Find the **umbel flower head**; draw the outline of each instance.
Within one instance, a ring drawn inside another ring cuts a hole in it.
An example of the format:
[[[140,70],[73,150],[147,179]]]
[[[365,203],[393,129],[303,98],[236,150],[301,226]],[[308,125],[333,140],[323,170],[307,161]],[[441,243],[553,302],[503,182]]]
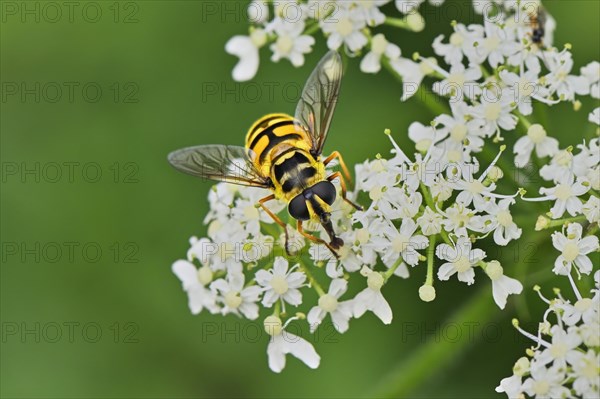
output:
[[[545,108],[568,101],[578,110],[583,96],[599,99],[598,64],[595,60],[576,72],[569,44],[561,50],[552,47],[553,18],[543,10],[547,21],[543,42],[533,40],[532,26],[542,9],[526,1],[480,1],[472,3],[478,14],[487,12],[482,3],[495,6],[498,14],[473,24],[452,23],[452,34],[435,38],[431,47],[406,59],[391,35],[376,31],[382,25],[414,31],[422,30],[425,22],[418,11],[422,1],[396,1],[391,15],[385,15],[381,8],[391,1],[338,1],[335,16],[318,1],[291,1],[279,2],[252,1],[249,10],[250,26],[247,35],[234,35],[226,45],[226,51],[240,58],[233,71],[235,81],[252,80],[259,68],[260,50],[269,49],[274,63],[286,58],[295,68],[304,64],[304,56],[312,51],[315,33],[321,32],[328,47],[360,59],[360,71],[371,74],[385,71],[401,82],[398,96],[405,102],[420,92],[436,93],[442,99],[426,99],[438,115],[430,121],[413,121],[406,132],[385,131],[391,142],[389,153],[364,155],[372,157],[355,166],[355,185],[347,197],[365,208],[359,212],[338,198],[332,206],[331,221],[344,243],[335,258],[325,246],[308,240],[288,227],[287,234],[254,204],[265,194],[259,189],[217,183],[210,192],[206,237],[191,240],[187,259],[175,261],[172,269],[182,283],[192,313],[209,312],[262,320],[270,339],[267,350],[270,369],[281,372],[289,353],[314,369],[321,359],[309,341],[285,329],[305,325],[312,334],[329,319],[340,334],[348,332],[355,318],[376,316],[383,324],[392,324],[397,306],[388,294],[402,286],[402,280],[425,274],[425,280],[413,297],[429,303],[438,297],[437,285],[455,278],[466,285],[489,284],[490,300],[504,310],[511,296],[521,293],[524,285],[513,277],[513,266],[492,258],[483,248],[506,245],[521,238],[523,230],[512,212],[519,207],[529,216],[534,202],[545,212],[528,222],[539,231],[556,227],[551,240],[558,252],[553,272],[569,279],[592,276],[597,266],[591,259],[598,251],[597,231],[600,218],[600,139],[588,137],[575,147],[560,148],[554,129],[533,118],[533,103]],[[498,388],[512,397],[524,394],[542,397],[597,394],[592,365],[598,359],[597,316],[590,308],[598,299],[598,287],[586,298],[579,296],[573,304],[561,298],[548,302],[550,312],[556,313],[555,327],[538,332],[536,354],[518,360],[513,375]],[[513,164],[522,168],[535,161],[542,165],[539,174],[546,188],[535,184],[523,188],[502,165]],[[272,211],[283,220],[290,220],[285,203],[273,201]],[[581,119],[600,125],[599,107]],[[317,236],[326,237],[322,226],[307,224],[306,229]],[[284,242],[287,235],[295,251],[287,254]],[[501,141],[511,137],[512,150]],[[300,12],[292,20],[290,6]],[[434,82],[430,89],[423,87],[431,78]]]

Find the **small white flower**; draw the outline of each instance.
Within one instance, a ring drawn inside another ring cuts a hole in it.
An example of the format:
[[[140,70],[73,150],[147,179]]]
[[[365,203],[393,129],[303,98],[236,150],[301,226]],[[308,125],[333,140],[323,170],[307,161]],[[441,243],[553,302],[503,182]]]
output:
[[[515,165],[518,167],[524,167],[529,161],[533,150],[535,149],[536,155],[539,158],[548,156],[552,156],[558,152],[558,140],[552,137],[548,137],[546,132],[543,126],[539,124],[533,124],[528,128],[527,135],[522,137],[517,140],[514,146],[515,160]]]
[[[493,296],[494,300],[500,309],[504,309],[506,305],[508,295],[513,294],[520,294],[523,288],[522,284],[517,280],[504,275],[502,266],[496,261],[489,261],[485,270],[492,282]]]
[[[573,67],[573,60],[570,52],[563,51],[559,53],[551,53],[547,52],[547,58],[546,63],[550,72],[545,78],[550,83],[549,87],[550,93],[556,93],[562,101],[573,101],[576,94],[584,95],[589,94],[590,88],[589,82],[585,77],[572,75],[570,73]]]
[[[237,35],[232,37],[227,43],[225,49],[227,53],[237,56],[240,60],[233,69],[232,76],[235,81],[247,81],[253,78],[257,73],[259,65],[259,48],[265,45],[267,41],[267,36],[265,31],[261,29],[256,29],[251,32],[250,36]]]
[[[549,188],[540,188],[540,193],[546,195],[547,199],[555,200],[555,203],[550,210],[553,219],[561,218],[565,211],[566,210],[572,217],[582,213],[583,202],[578,197],[588,192],[590,188],[589,182],[581,179],[574,180],[573,174],[566,178],[560,179],[555,187]]]
[[[512,29],[505,29],[489,19],[485,17],[484,22],[484,29],[485,37],[477,39],[477,46],[469,47],[465,53],[471,63],[478,64],[482,64],[486,59],[494,69],[500,64],[504,63],[505,57],[509,57],[517,52],[519,48],[519,44],[515,39]]]
[[[448,96],[454,101],[460,101],[463,97],[472,98],[481,93],[481,89],[477,81],[481,78],[482,74],[480,67],[476,65],[472,65],[466,68],[461,64],[455,64],[451,66],[449,73],[444,71],[444,79],[433,84],[433,91],[443,96]]]
[[[353,305],[351,301],[338,302],[338,299],[347,291],[347,281],[343,279],[333,279],[327,293],[319,297],[318,304],[311,309],[307,315],[307,320],[310,325],[311,332],[314,332],[321,323],[325,316],[329,313],[334,327],[338,332],[343,333],[348,330],[349,324],[349,320],[352,316]]]
[[[588,398],[598,397],[600,393],[600,384],[598,380],[598,370],[600,367],[600,354],[589,348],[587,352],[579,351],[573,351],[569,352],[567,359],[572,366],[574,379],[573,387],[579,397]]]
[[[442,226],[442,222],[443,218],[439,213],[434,211],[427,205],[422,215],[416,220],[423,234],[428,236],[438,234],[441,232]]]
[[[600,221],[600,198],[595,196],[591,195],[587,202],[582,206],[582,212],[590,223],[595,223]]]
[[[495,133],[499,135],[501,129],[508,131],[514,130],[517,124],[518,118],[511,113],[514,108],[514,104],[510,94],[505,90],[498,94],[492,90],[484,89],[479,99],[480,103],[473,108],[473,115],[480,118],[483,123],[482,130],[485,136],[490,136]]]
[[[472,118],[472,107],[462,101],[454,101],[450,103],[452,115],[443,114],[436,117],[435,121],[445,127],[449,133],[448,139],[463,146],[465,142],[469,143],[465,146],[471,151],[480,151],[484,145],[484,141],[482,137],[482,128],[483,122],[479,119]]]
[[[352,52],[356,52],[364,47],[369,42],[362,29],[366,27],[366,23],[359,12],[350,9],[350,3],[341,3],[336,3],[336,11],[334,14],[320,22],[321,29],[328,37],[327,44],[330,50],[336,50],[344,44]]]
[[[311,36],[301,34],[304,30],[304,21],[296,21],[292,22],[282,19],[278,19],[274,24],[273,28],[277,38],[275,42],[269,47],[273,52],[271,59],[274,63],[283,58],[288,58],[294,67],[301,67],[304,63],[304,54],[310,53],[316,40]]]
[[[360,66],[361,71],[367,73],[376,73],[380,71],[381,67],[381,57],[384,56],[390,60],[394,60],[399,58],[401,53],[400,48],[396,45],[387,41],[383,34],[376,34],[371,40],[370,50],[361,61]]]
[[[565,374],[560,368],[556,367],[547,368],[543,365],[534,360],[531,363],[531,377],[526,379],[523,384],[523,391],[532,397],[547,398],[565,398],[570,396],[570,391],[562,385],[565,378]]]
[[[596,296],[593,298],[586,298],[586,297],[579,299],[572,305],[567,302],[558,306],[563,310],[563,316],[562,316],[564,323],[570,326],[575,325],[581,321],[585,324],[592,325],[598,318],[600,310],[600,296]]]
[[[546,180],[557,182],[570,179],[574,177],[573,168],[574,170],[573,160],[573,156],[570,150],[559,150],[552,158],[549,163],[545,164],[540,170],[540,176]]]
[[[426,249],[428,244],[428,240],[424,235],[415,234],[418,226],[411,217],[402,220],[400,228],[398,229],[390,223],[383,228],[382,235],[385,238],[373,239],[374,244],[379,247],[383,262],[389,267],[396,263],[401,256],[403,262],[414,267],[419,261],[419,253],[416,251]],[[402,265],[395,270],[397,271],[402,268]]]
[[[597,250],[599,246],[599,239],[595,236],[587,236],[582,238],[582,226],[577,223],[570,223],[567,228],[567,237],[561,232],[556,232],[552,234],[552,238],[553,246],[562,253],[556,260],[554,265],[553,272],[560,275],[569,275],[574,264],[582,274],[590,274],[593,266],[592,262],[587,254]]]
[[[442,264],[438,270],[438,278],[443,281],[447,280],[453,275],[457,273],[459,281],[465,282],[469,285],[473,284],[475,274],[473,268],[478,262],[484,259],[486,255],[484,251],[477,248],[472,250],[472,244],[468,238],[464,237],[460,237],[454,247],[446,244],[441,244],[436,247],[436,256],[441,259],[449,262]]]
[[[299,306],[302,302],[302,295],[299,289],[304,283],[306,279],[305,273],[293,271],[298,267],[292,267],[288,272],[288,263],[286,259],[282,257],[277,257],[274,262],[272,269],[268,270],[260,270],[255,273],[256,282],[264,289],[264,296],[262,302],[263,306],[267,307],[271,307],[278,299],[288,303],[293,306]]]
[[[274,372],[279,373],[285,368],[287,354],[291,354],[303,362],[312,369],[318,368],[320,361],[320,357],[315,350],[312,344],[300,337],[285,331],[280,318],[276,316],[268,316],[264,321],[265,330],[271,337],[270,341],[267,348],[268,361],[270,369]]]
[[[458,23],[454,28],[454,33],[451,34],[449,38],[449,44],[441,43],[445,36],[441,35],[435,38],[432,46],[436,54],[443,57],[445,62],[450,65],[456,65],[461,63],[464,56],[465,50],[471,47],[473,42],[474,42],[481,37],[481,32],[477,32],[467,29],[465,25]]]
[[[499,75],[503,83],[505,83],[511,90],[512,101],[517,104],[519,112],[525,115],[529,115],[533,112],[532,103],[532,98],[541,99],[547,95],[543,86],[539,84],[538,72],[534,70],[528,70],[523,72],[519,75],[513,72],[509,72],[508,70],[501,70]]]
[[[361,273],[367,277],[367,288],[357,294],[353,301],[353,313],[355,318],[359,318],[367,311],[371,311],[385,324],[390,324],[392,320],[392,312],[391,308],[381,292],[381,289],[385,282],[385,280],[382,274],[371,270],[367,267],[363,267]]]
[[[243,316],[250,320],[255,320],[258,316],[258,306],[256,303],[259,299],[261,292],[260,287],[253,285],[244,288],[244,274],[234,274],[228,273],[227,279],[219,279],[213,282],[210,286],[211,290],[216,290],[221,295],[220,299],[224,306],[221,311],[223,315],[231,313],[235,314],[239,316]]]
[[[487,228],[494,231],[493,235],[494,241],[496,244],[504,246],[508,244],[511,240],[516,240],[521,237],[522,229],[518,227],[514,221],[509,209],[510,205],[514,203],[513,199],[509,198],[500,200],[497,204],[490,202],[486,209],[487,213],[493,216],[491,223]]]
[[[208,266],[202,266],[199,270],[191,263],[185,260],[178,260],[172,266],[172,270],[182,283],[183,288],[188,295],[188,305],[192,314],[199,314],[205,307],[213,314],[218,312],[219,308],[216,303],[216,295],[205,286],[212,281],[213,274]]]
[[[566,366],[566,360],[571,351],[575,350],[582,342],[581,337],[577,334],[576,329],[571,327],[568,331],[563,330],[562,326],[556,325],[551,328],[551,342],[549,347],[540,352],[536,359],[539,363],[545,365],[551,362],[556,366],[563,368]]]

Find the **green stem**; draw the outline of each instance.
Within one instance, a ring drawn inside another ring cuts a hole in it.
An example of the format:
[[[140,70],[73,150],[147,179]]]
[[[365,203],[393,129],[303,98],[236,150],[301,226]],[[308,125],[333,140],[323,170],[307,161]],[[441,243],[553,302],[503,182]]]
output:
[[[308,267],[305,266],[304,262],[299,262],[300,267],[307,277],[311,286],[315,289],[319,296],[321,296],[325,295],[325,292],[321,286],[314,277]]]
[[[548,221],[546,226],[545,229],[551,228],[564,225],[566,223],[585,221],[586,219],[585,215],[581,215],[574,217],[557,219]]]
[[[529,129],[532,124],[526,117],[519,112],[516,112],[516,114],[519,120],[524,126],[526,131]]]
[[[399,267],[403,260],[401,256],[402,255],[400,255],[397,261],[383,274],[385,282],[387,282],[390,277],[394,274],[395,270]]]
[[[427,272],[425,284],[433,286],[433,274],[434,258],[436,238],[436,234],[429,237],[429,245],[427,251]]]
[[[386,17],[384,23],[386,25],[395,27],[411,31],[413,31],[414,30],[409,27],[409,25],[405,19],[398,18]]]

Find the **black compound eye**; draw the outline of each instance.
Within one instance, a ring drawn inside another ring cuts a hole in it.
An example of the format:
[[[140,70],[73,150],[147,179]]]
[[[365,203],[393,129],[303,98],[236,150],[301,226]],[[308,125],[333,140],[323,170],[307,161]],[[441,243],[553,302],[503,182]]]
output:
[[[310,219],[310,216],[308,208],[306,204],[306,200],[302,194],[300,194],[293,198],[290,202],[288,206],[288,211],[292,217],[298,220],[304,221]]]
[[[337,191],[335,187],[331,182],[327,181],[323,181],[316,184],[311,187],[311,191],[329,205],[332,205],[336,198]]]

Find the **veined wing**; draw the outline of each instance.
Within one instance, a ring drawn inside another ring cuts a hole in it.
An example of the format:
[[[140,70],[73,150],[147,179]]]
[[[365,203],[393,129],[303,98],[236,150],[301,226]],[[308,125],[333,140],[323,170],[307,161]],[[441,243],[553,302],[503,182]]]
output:
[[[312,142],[312,146],[311,151],[313,155],[320,155],[322,151],[333,115],[339,93],[343,71],[342,61],[340,55],[334,51],[329,51],[321,60],[311,74],[304,88],[299,102],[296,109],[295,118],[299,128],[309,132]]]
[[[185,173],[202,178],[249,186],[269,188],[272,186],[269,178],[261,175],[254,165],[246,149],[240,146],[218,145],[203,145],[185,148],[173,152],[168,155],[168,161],[177,169]]]

